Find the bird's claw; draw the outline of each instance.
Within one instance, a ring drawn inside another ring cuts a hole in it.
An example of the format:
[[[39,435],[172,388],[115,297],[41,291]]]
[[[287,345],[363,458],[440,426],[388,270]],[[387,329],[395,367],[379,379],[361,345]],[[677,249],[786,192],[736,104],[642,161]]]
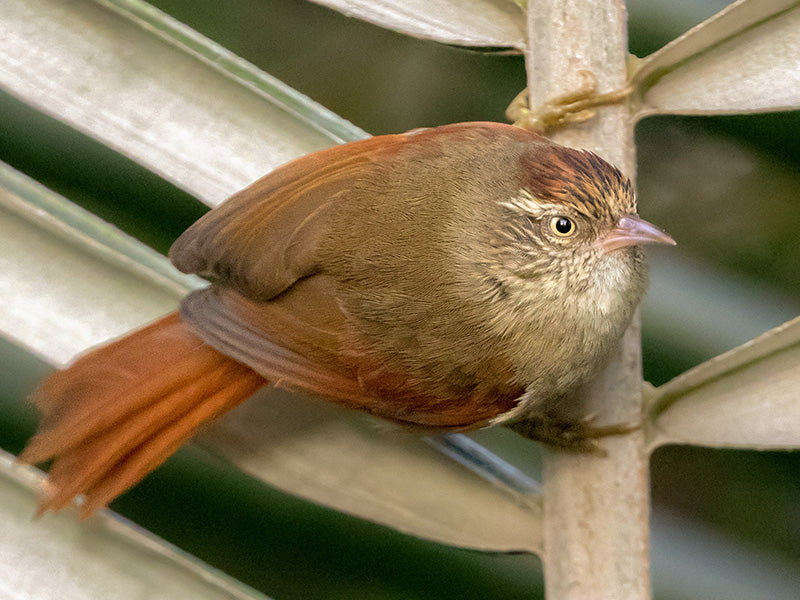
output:
[[[626,434],[641,428],[641,423],[620,423],[609,425],[596,425],[596,416],[591,416],[578,420],[559,420],[530,418],[512,423],[507,426],[524,437],[564,450],[594,454],[600,456],[605,456],[606,452],[596,443],[599,438]]]

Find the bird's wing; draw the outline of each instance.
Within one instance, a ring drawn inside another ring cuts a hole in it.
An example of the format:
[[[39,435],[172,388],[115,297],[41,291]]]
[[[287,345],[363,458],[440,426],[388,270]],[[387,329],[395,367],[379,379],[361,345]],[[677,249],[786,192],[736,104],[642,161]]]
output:
[[[475,132],[495,133],[527,140],[534,134],[506,124],[486,122],[482,123],[458,123],[430,129],[419,129],[400,134],[378,136],[337,146],[311,154],[284,165],[253,183],[201,218],[181,235],[170,250],[170,260],[183,272],[197,274],[223,286],[230,287],[249,298],[265,301],[288,289],[294,282],[315,272],[318,268],[316,250],[330,223],[329,212],[339,203],[347,202],[350,191],[356,183],[375,176],[377,163],[386,163],[386,157],[413,148],[475,143]]]
[[[183,272],[197,274],[223,286],[233,288],[248,298],[266,301],[287,289],[296,281],[313,273],[317,267],[315,251],[327,225],[326,213],[338,202],[346,202],[349,190],[359,178],[367,177],[376,156],[396,151],[406,141],[407,135],[400,134],[377,137],[334,147],[308,155],[285,165],[256,181],[201,218],[181,235],[170,250],[169,256],[175,266]]]
[[[194,292],[184,299],[181,306],[181,315],[206,342],[223,353],[249,366],[275,385],[320,395],[355,408],[365,409],[376,402],[374,394],[363,386],[359,375],[361,354],[344,343],[345,333],[345,317],[337,307],[326,276],[312,276],[302,280],[272,301],[260,302],[251,300],[231,289],[211,288]]]
[[[301,280],[284,293],[269,302],[252,301],[231,289],[211,288],[195,291],[182,301],[181,316],[206,342],[219,351],[250,367],[275,385],[321,396],[347,407],[362,410],[400,424],[426,428],[464,430],[483,425],[514,406],[524,389],[496,387],[496,393],[450,394],[434,397],[409,374],[389,370],[369,349],[367,342],[354,335],[332,292],[332,283],[326,275],[315,275]]]

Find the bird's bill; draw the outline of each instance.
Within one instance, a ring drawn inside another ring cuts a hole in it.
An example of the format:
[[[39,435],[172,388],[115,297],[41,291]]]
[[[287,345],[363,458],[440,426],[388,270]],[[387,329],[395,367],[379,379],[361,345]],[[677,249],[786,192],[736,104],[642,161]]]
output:
[[[625,216],[619,220],[617,227],[597,240],[597,244],[606,251],[611,251],[628,246],[642,244],[660,244],[675,245],[676,243],[672,237],[654,225],[636,216]]]

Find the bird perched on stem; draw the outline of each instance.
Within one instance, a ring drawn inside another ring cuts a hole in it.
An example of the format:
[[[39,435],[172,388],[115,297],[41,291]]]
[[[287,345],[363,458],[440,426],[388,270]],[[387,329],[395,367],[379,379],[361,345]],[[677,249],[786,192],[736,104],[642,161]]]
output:
[[[674,243],[670,237],[637,216],[632,184],[619,171],[594,154],[557,145],[535,133],[496,123],[463,123],[347,143],[303,157],[268,174],[198,220],[174,243],[169,256],[179,270],[209,279],[211,286],[186,296],[179,311],[85,355],[41,384],[33,399],[41,414],[40,428],[21,456],[31,463],[54,459],[40,510],[57,510],[84,493],[83,516],[107,503],[162,462],[205,423],[242,402],[267,383],[308,392],[422,431],[461,431],[510,422],[529,436],[550,444],[583,449],[591,436],[619,432],[619,428],[594,428],[575,411],[582,389],[611,357],[646,287],[646,271],[640,243]]]

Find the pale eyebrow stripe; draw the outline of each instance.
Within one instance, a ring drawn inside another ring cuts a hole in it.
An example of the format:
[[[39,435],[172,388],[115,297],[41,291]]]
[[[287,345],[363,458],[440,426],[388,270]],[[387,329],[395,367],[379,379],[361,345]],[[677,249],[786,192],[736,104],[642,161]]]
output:
[[[539,218],[547,214],[566,210],[564,206],[559,204],[542,202],[536,199],[529,190],[522,188],[519,195],[510,199],[498,201],[498,204],[515,212],[528,216]]]

